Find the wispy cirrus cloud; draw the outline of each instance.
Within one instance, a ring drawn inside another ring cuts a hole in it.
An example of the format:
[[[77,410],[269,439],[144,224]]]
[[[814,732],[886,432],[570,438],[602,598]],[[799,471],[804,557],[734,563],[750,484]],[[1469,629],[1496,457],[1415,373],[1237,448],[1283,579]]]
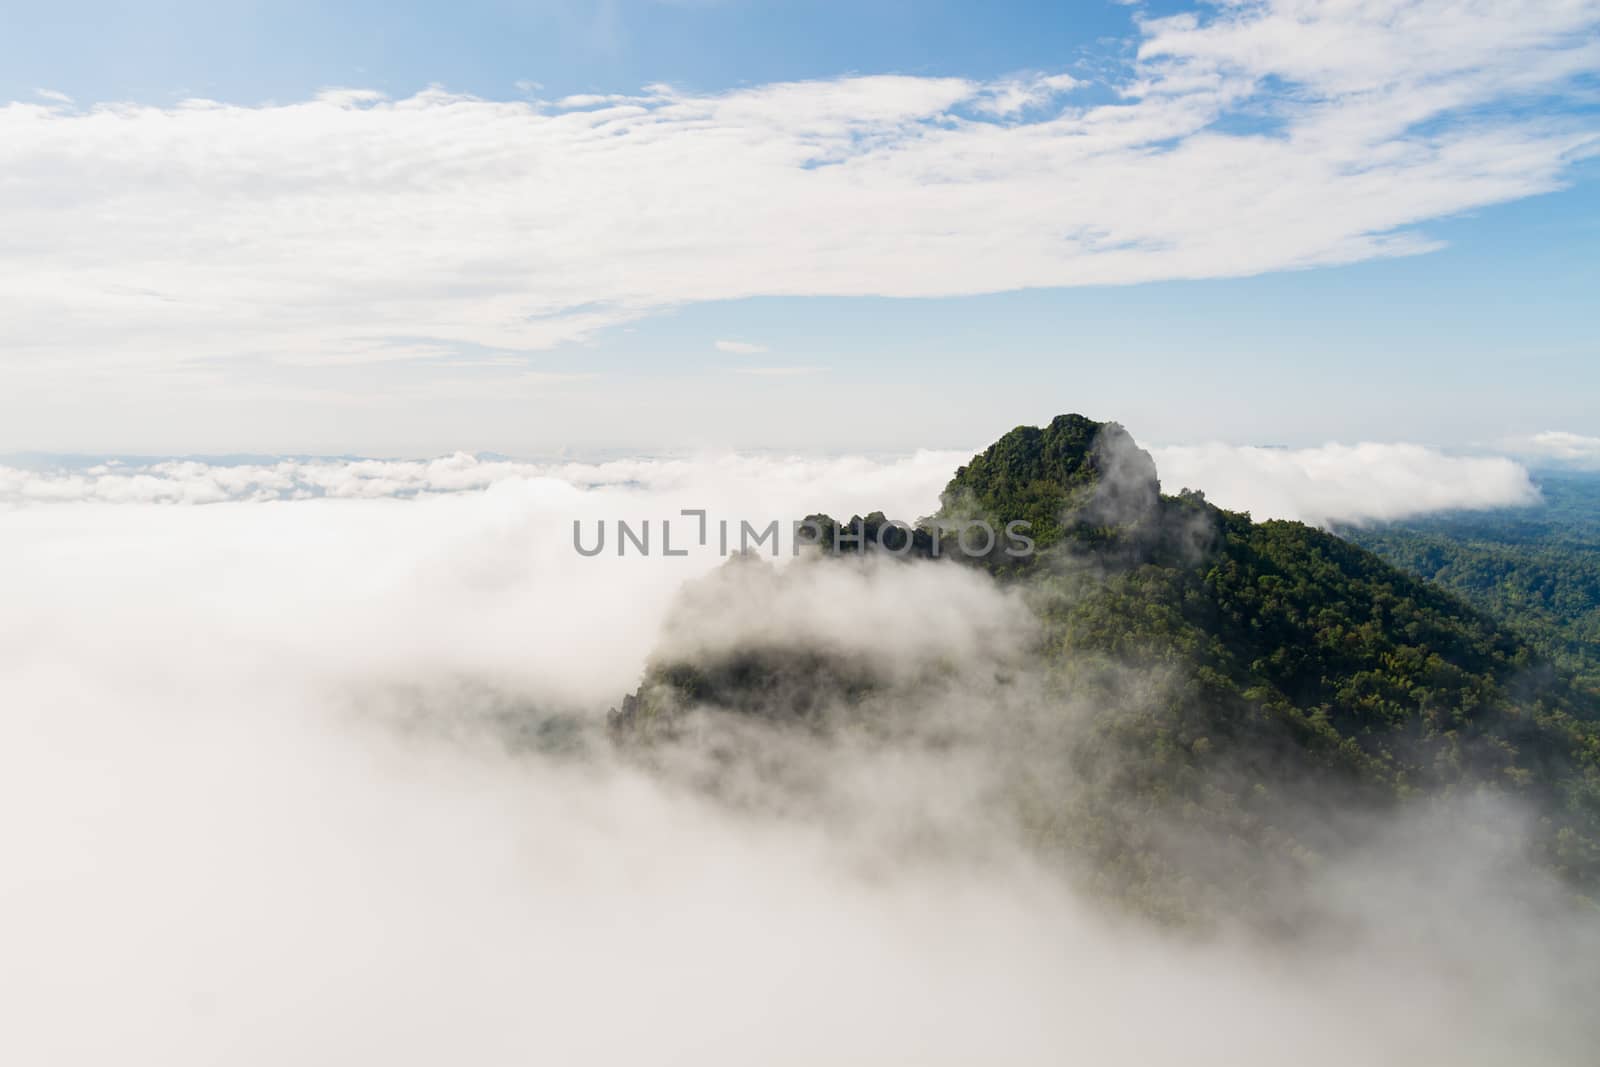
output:
[[[10,383],[42,390],[68,370],[112,378],[234,358],[321,365],[407,358],[396,337],[520,353],[550,347],[671,306],[765,295],[945,296],[1026,288],[1232,276],[1418,252],[1434,246],[1420,222],[1560,187],[1574,161],[1596,150],[1593,116],[1516,105],[1562,98],[1600,61],[1596,0],[1480,5],[1437,0],[1355,5],[1269,0],[1221,5],[1205,14],[1135,21],[1131,65],[1080,103],[1081,81],[1063,72],[991,83],[951,77],[873,76],[772,84],[707,95],[657,85],[636,93],[547,102],[482,100],[435,89],[394,101],[369,90],[332,90],[302,102],[246,107],[193,99],[174,106],[72,106],[55,98],[0,108],[1,315],[9,326],[0,364]]]
[[[1068,74],[1038,75],[998,82],[987,86],[972,104],[974,110],[988,115],[1005,116],[1018,114],[1028,109],[1044,106],[1083,83]]]

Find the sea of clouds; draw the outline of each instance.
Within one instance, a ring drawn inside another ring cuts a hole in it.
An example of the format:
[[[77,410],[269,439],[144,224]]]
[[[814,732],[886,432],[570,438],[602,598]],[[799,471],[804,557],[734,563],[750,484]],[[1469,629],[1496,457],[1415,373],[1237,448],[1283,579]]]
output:
[[[676,494],[681,507],[701,507],[732,494],[766,509],[744,517],[787,520],[823,509],[816,501],[849,500],[841,515],[882,509],[889,517],[912,521],[937,509],[939,491],[970,452],[924,450],[908,456],[808,457],[729,453],[587,462],[483,458],[464,453],[424,460],[324,458],[287,458],[228,462],[200,459],[109,459],[97,462],[0,465],[0,506],[34,502],[209,504],[231,501],[282,501],[321,498],[403,498],[485,490],[502,484],[583,491],[625,488]],[[1213,444],[1159,447],[1152,450],[1165,489],[1201,488],[1214,503],[1262,518],[1284,518],[1320,525],[1395,520],[1431,512],[1537,504],[1540,495],[1524,464],[1506,457],[1452,455],[1427,446],[1399,443],[1332,444],[1296,449]]]
[[[505,716],[559,711],[593,727],[637,681],[684,584],[721,563],[711,546],[680,558],[575,555],[570,523],[671,517],[692,506],[719,518],[932,511],[956,457],[928,452],[909,457],[791,460],[751,457],[529,465],[455,457],[428,463],[290,462],[229,466],[189,462],[6,475],[0,517],[0,881],[1,1061],[61,1064],[903,1063],[1270,1064],[1583,1062],[1591,946],[1561,913],[1508,904],[1495,863],[1403,826],[1392,849],[1328,876],[1328,908],[1349,918],[1340,944],[1271,951],[1242,936],[1181,937],[1108,916],[974,814],[965,762],[891,757],[839,766],[848,836],[831,820],[735,809],[591,745],[584,757],[507,744]],[[962,671],[1018,613],[1017,603],[964,568],[905,566],[807,591],[798,632],[842,627],[867,655],[906,656],[898,637],[920,620],[939,621],[931,654]],[[891,863],[908,812],[970,848],[948,862]],[[1438,862],[1399,876],[1386,857],[1427,855]]]

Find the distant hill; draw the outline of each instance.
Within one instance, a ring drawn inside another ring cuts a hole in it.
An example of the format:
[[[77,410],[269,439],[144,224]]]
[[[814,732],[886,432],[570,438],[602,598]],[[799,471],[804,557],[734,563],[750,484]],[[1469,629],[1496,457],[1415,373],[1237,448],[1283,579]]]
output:
[[[1153,461],[1119,425],[1064,414],[1042,428],[1019,426],[954,473],[937,514],[921,521],[912,566],[970,566],[1022,599],[1034,625],[1024,660],[998,665],[981,684],[937,678],[884,680],[866,657],[738,639],[653,661],[642,685],[612,716],[614,737],[636,751],[704,742],[707,722],[758,723],[811,735],[919,736],[915,708],[946,699],[957,683],[1001,776],[1000,792],[1022,836],[1132,908],[1179,921],[1248,914],[1258,922],[1290,921],[1273,909],[1274,886],[1313,876],[1323,858],[1360,840],[1363,815],[1476,797],[1511,799],[1537,814],[1523,831],[1528,856],[1586,895],[1600,882],[1600,703],[1532,641],[1452,594],[1331,533],[1292,522],[1258,522],[1207,503],[1200,492],[1162,493]],[[975,519],[1030,522],[1036,554],[927,557],[933,529]],[[738,560],[707,581],[747,588],[809,581],[816,568],[901,564],[858,559],[853,542],[837,553],[827,538],[816,556],[776,573],[766,563]],[[886,520],[877,514],[844,522],[843,528],[872,535]],[[696,626],[692,608],[672,625]]]
[[[1438,583],[1512,627],[1577,680],[1589,693],[1600,696],[1600,473],[1548,473],[1539,478],[1543,504],[1533,507],[1455,513],[1339,532],[1405,571]]]

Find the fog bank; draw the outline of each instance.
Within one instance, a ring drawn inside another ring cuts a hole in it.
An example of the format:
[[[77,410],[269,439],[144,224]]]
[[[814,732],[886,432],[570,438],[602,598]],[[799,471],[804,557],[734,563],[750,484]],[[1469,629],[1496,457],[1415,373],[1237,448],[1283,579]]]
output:
[[[586,485],[540,476],[418,499],[317,499],[185,506],[16,503],[0,516],[0,898],[0,997],[10,1006],[0,1059],[23,1064],[611,1063],[1116,1064],[1580,1063],[1592,1047],[1593,929],[1506,879],[1515,858],[1452,836],[1448,826],[1402,824],[1327,876],[1318,905],[1345,923],[1345,937],[1274,947],[1242,933],[1180,934],[1116,916],[1022,846],[981,804],[984,770],[969,744],[818,749],[795,739],[791,767],[828,769],[826,791],[761,807],[728,803],[611,752],[599,725],[657,648],[731,641],[760,622],[771,639],[840,640],[909,686],[937,663],[950,684],[928,709],[954,724],[996,721],[981,684],[1026,636],[1027,618],[1011,597],[954,566],[835,573],[719,630],[673,610],[683,582],[721,562],[705,550],[683,559],[575,556],[570,520],[670,516],[691,505],[755,517],[894,507],[927,514],[949,468],[842,461],[828,468],[685,467],[670,485],[623,477]],[[507,721],[536,725],[558,714],[576,723],[576,744],[548,749],[507,734]]]

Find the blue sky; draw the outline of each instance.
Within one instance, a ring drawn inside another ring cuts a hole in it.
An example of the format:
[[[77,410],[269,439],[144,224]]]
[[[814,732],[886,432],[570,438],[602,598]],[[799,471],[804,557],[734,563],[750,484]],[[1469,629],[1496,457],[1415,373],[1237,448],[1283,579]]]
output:
[[[1281,0],[1224,9],[1153,4],[685,2],[397,4],[77,4],[8,6],[0,49],[0,100],[9,100],[17,221],[0,267],[33,286],[4,311],[23,328],[0,364],[0,450],[345,451],[417,454],[458,448],[527,453],[565,447],[962,447],[1066,409],[1124,421],[1144,440],[1304,444],[1369,438],[1491,448],[1553,430],[1600,438],[1600,356],[1593,283],[1600,254],[1594,7],[1531,3],[1508,21],[1425,0],[1373,21]],[[602,130],[638,157],[590,158]],[[316,100],[332,86],[372,95]],[[49,408],[70,390],[72,413]]]
[[[1126,36],[1130,10],[1112,3],[961,3],[942,0],[767,2],[760,0],[536,0],[456,3],[382,2],[157,2],[137,4],[67,2],[56,4],[6,4],[7,32],[0,41],[0,89],[8,98],[24,98],[43,84],[83,99],[159,102],[196,94],[239,103],[298,98],[329,85],[362,86],[402,97],[432,84],[495,98],[519,95],[521,83],[538,82],[549,95],[630,91],[659,80],[707,91],[748,84],[886,71],[985,78],[1025,69],[1051,68],[1097,52],[1096,40]]]

